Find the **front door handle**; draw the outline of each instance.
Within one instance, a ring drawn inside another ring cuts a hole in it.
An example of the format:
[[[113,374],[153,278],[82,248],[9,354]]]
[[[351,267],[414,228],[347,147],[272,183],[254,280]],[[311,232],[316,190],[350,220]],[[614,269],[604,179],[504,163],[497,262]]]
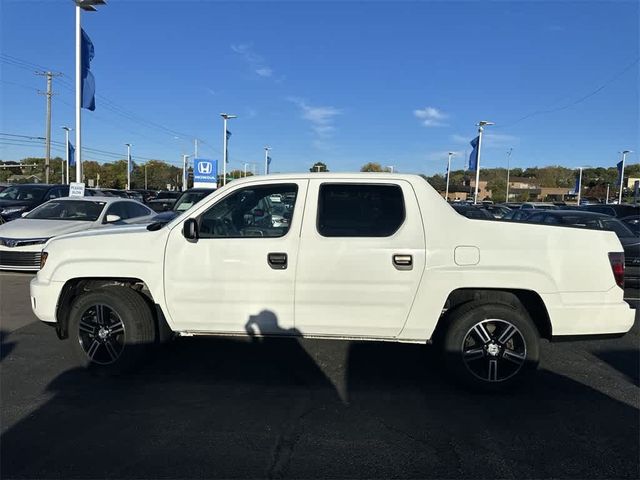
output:
[[[392,258],[393,258],[393,263],[395,268],[399,270],[411,270],[413,266],[413,260],[412,255],[400,254],[394,254]]]
[[[286,253],[268,253],[268,263],[271,268],[276,269],[286,269],[288,262],[288,258]]]

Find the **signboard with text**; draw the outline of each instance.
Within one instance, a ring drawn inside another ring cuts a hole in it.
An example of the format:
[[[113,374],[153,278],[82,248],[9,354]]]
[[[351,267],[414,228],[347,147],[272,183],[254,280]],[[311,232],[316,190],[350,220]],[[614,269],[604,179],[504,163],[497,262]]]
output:
[[[86,184],[82,183],[71,182],[69,186],[69,197],[84,197],[85,191],[85,185]]]
[[[217,160],[213,160],[201,158],[195,158],[193,162],[193,187],[213,188],[217,188],[217,180],[218,162]]]

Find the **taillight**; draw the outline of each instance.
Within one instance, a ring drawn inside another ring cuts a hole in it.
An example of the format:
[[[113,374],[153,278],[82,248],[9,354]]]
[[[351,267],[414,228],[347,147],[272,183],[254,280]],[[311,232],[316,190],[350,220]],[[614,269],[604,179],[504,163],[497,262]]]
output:
[[[616,283],[620,288],[624,288],[624,272],[625,268],[624,261],[624,253],[618,252],[611,252],[608,254],[612,270]]]

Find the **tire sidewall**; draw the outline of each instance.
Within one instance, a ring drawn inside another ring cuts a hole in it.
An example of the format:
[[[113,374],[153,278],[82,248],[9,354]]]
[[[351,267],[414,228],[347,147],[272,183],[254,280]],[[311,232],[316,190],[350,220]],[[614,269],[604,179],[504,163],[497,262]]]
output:
[[[464,305],[452,313],[449,319],[450,323],[443,341],[443,355],[449,371],[465,384],[479,390],[490,391],[502,390],[513,387],[519,384],[536,370],[539,362],[539,333],[527,313],[520,309],[511,305],[501,304],[472,304]],[[462,348],[463,343],[468,331],[476,324],[486,319],[494,319],[505,320],[517,327],[526,343],[526,360],[518,372],[510,378],[497,382],[491,382],[483,380],[471,373],[464,362]]]
[[[147,311],[148,309],[143,299],[134,297],[140,295],[125,287],[108,287],[82,294],[74,302],[69,313],[69,338],[73,345],[73,349],[77,360],[81,366],[99,375],[118,375],[132,368],[146,355],[150,346],[153,342],[150,326],[144,324],[149,322],[149,318],[144,318],[139,310],[142,305]],[[97,304],[103,304],[115,312],[120,318],[124,326],[124,348],[117,360],[113,363],[105,365],[92,362],[85,352],[79,338],[79,323],[86,310]]]

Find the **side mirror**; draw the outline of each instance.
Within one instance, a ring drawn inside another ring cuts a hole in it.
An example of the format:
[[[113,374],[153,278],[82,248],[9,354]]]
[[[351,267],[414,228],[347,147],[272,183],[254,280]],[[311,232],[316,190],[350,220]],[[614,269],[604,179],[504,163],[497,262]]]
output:
[[[198,224],[196,219],[192,218],[188,218],[183,224],[183,236],[188,240],[193,241],[197,241],[199,238]]]
[[[121,217],[117,215],[113,214],[109,214],[106,216],[105,223],[113,223],[117,222],[121,220]]]
[[[21,217],[23,217],[23,218],[27,216],[30,212],[23,212],[22,214],[21,212]]]

